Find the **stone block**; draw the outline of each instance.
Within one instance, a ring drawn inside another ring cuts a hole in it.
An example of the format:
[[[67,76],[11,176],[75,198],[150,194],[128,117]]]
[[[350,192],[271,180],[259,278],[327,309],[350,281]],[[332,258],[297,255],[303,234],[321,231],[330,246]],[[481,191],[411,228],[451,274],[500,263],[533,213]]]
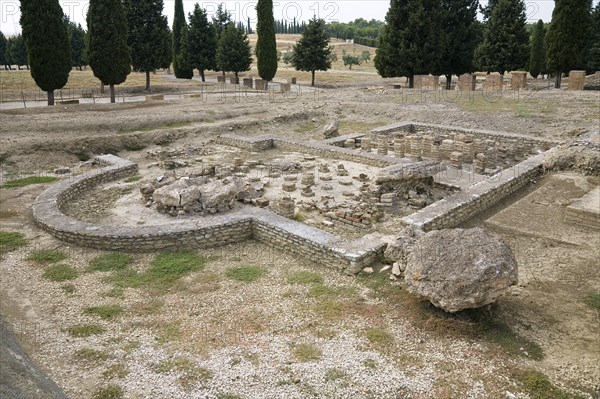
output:
[[[511,86],[512,90],[519,90],[524,89],[527,85],[527,72],[519,71],[513,71],[515,72],[511,72]]]
[[[468,73],[459,76],[458,83],[458,89],[462,91],[474,91],[476,87],[476,76]]]
[[[586,72],[584,71],[583,71],[574,70],[569,72],[568,90],[574,90],[579,91],[584,89]]]

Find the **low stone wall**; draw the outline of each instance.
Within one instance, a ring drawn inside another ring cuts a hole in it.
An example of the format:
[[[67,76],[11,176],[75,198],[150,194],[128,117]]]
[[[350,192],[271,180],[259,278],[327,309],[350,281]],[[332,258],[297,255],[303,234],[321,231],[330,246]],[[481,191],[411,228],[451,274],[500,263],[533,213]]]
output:
[[[244,137],[232,134],[218,136],[215,140],[218,144],[229,145],[253,151],[266,150],[272,148],[276,148],[288,151],[300,152],[332,159],[350,161],[380,167],[384,167],[403,162],[397,158],[379,155],[372,153],[359,152],[354,149],[344,148],[333,145],[338,141],[310,142],[302,142],[293,140],[270,137]],[[365,136],[361,134],[359,137]]]
[[[566,208],[565,219],[569,222],[577,225],[594,229],[600,230],[600,210],[598,206],[600,203],[600,187],[597,187],[581,198],[570,205]]]
[[[468,189],[441,200],[403,219],[403,223],[427,231],[438,229],[452,228],[465,221],[477,213],[492,206],[540,176],[544,172],[543,159],[547,154],[543,153],[533,157],[469,187]]]
[[[115,251],[154,251],[166,249],[175,250],[186,248],[201,248],[214,247],[237,243],[253,238],[279,248],[291,251],[319,263],[350,273],[356,273],[383,253],[385,245],[377,238],[359,243],[345,242],[341,238],[292,220],[277,215],[265,209],[249,207],[226,214],[206,216],[196,219],[176,220],[172,223],[154,226],[122,227],[89,224],[65,215],[61,210],[69,200],[100,184],[132,175],[137,172],[137,165],[131,162],[112,155],[104,155],[96,158],[97,162],[105,166],[91,173],[77,176],[53,185],[38,197],[33,206],[33,216],[36,223],[51,234],[62,240],[83,246]]]

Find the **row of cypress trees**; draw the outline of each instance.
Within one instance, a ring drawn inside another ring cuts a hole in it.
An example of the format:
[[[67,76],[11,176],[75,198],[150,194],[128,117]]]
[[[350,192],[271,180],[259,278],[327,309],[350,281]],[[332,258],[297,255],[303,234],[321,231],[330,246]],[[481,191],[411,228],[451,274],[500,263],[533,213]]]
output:
[[[574,68],[593,70],[600,67],[600,40],[599,5],[592,11],[592,0],[556,0],[551,24],[547,31],[542,21],[536,23],[532,36],[527,30],[525,4],[523,0],[489,0],[485,7],[479,7],[478,0],[391,0],[384,31],[380,36],[374,64],[382,77],[407,76],[411,88],[414,74],[446,75],[447,89],[451,84],[452,76],[472,72],[476,69],[503,74],[507,71],[522,69],[529,65],[533,76],[550,71],[554,72],[556,79],[555,87],[559,88],[562,73]],[[477,21],[478,6],[484,17],[484,24]]]

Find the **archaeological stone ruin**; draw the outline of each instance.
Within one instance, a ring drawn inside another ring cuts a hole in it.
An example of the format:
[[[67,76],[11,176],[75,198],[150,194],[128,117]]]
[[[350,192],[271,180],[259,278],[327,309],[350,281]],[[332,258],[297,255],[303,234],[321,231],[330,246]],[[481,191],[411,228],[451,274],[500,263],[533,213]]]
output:
[[[407,273],[407,283],[414,292],[448,311],[482,306],[493,301],[501,291],[516,281],[516,267],[505,247],[486,236],[493,251],[486,260],[500,253],[503,263],[502,271],[486,281],[488,271],[470,284],[490,287],[484,294],[470,292],[460,303],[452,298],[452,293],[430,294],[431,289],[416,283],[427,274],[415,255],[424,245],[418,239],[433,239],[426,233],[455,227],[475,214],[493,205],[544,173],[543,161],[559,142],[514,134],[419,123],[405,122],[374,129],[368,134],[337,135],[339,122],[333,121],[324,130],[325,140],[307,142],[268,136],[250,137],[227,133],[196,148],[162,148],[147,150],[146,158],[154,161],[136,187],[113,211],[128,213],[127,225],[116,218],[106,223],[89,223],[67,215],[70,201],[99,186],[138,174],[138,164],[112,155],[96,156],[97,167],[90,172],[56,184],[41,194],[33,206],[33,214],[37,223],[58,238],[79,245],[112,250],[137,251],[154,251],[165,248],[207,248],[253,239],[300,254],[318,263],[352,274],[357,273],[382,257],[394,264],[394,274]],[[472,240],[467,233],[443,233],[460,235],[468,246]],[[210,161],[218,154],[224,154],[218,162]],[[499,266],[491,260],[486,261],[490,268]],[[447,267],[462,262],[455,258]],[[582,213],[573,209],[573,219]]]

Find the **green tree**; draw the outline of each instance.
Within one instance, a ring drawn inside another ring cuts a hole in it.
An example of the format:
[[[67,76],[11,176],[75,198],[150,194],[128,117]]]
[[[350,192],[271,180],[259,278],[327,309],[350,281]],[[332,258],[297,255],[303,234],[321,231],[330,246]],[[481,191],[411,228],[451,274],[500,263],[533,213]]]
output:
[[[478,65],[487,72],[496,71],[503,75],[506,71],[517,70],[526,67],[530,56],[529,43],[529,35],[526,28],[526,22],[525,5],[523,0],[498,0],[484,29],[484,38],[477,50]]]
[[[330,56],[332,49],[329,44],[330,40],[329,36],[325,33],[325,22],[321,19],[313,17],[303,31],[302,36],[293,48],[292,64],[296,70],[311,72],[311,86],[315,86],[315,71],[320,70],[325,71],[331,68],[331,63]]]
[[[3,65],[5,70],[11,69],[8,61],[7,52],[7,40],[3,33],[0,30],[0,65]]]
[[[70,21],[65,14],[65,21],[67,28],[68,37],[70,45],[71,55],[71,62],[72,66],[77,68],[81,71],[83,66],[87,65],[85,58],[85,39],[86,33],[84,29],[80,25]]]
[[[115,103],[115,93],[114,86],[123,83],[131,71],[131,59],[127,41],[127,22],[121,0],[90,0],[87,18],[89,51],[88,49],[89,63],[95,76],[105,85],[109,85],[111,103]]]
[[[441,12],[439,11],[441,4],[439,0],[392,0],[386,18],[387,23],[379,42],[374,61],[379,74],[383,77],[392,77],[407,76],[409,83],[409,87],[413,87],[414,75],[430,73],[438,74],[442,72],[442,47]]]
[[[215,32],[216,42],[218,43],[220,39],[222,32],[229,23],[232,22],[230,13],[226,10],[222,8],[223,4],[219,4],[216,11],[215,15],[212,19],[212,26]],[[215,71],[220,71],[216,62],[215,60]],[[222,71],[223,77],[225,77],[225,71]]]
[[[157,69],[165,68],[169,68],[172,60],[171,37],[167,19],[163,14],[163,0],[124,0],[123,3],[127,19],[128,35],[128,44],[131,56],[132,67],[134,71],[140,72],[144,72],[146,76],[146,90],[150,90],[150,74]]]
[[[24,64],[29,70],[29,65],[27,50],[22,34],[16,36],[12,37],[7,40],[7,49],[6,56],[9,63],[10,64],[16,65],[19,71]]]
[[[531,53],[529,65],[529,71],[532,76],[537,79],[539,74],[544,74],[546,69],[546,60],[544,38],[545,34],[544,23],[540,18],[535,26],[532,36],[531,43]]]
[[[344,53],[342,57],[343,62],[344,66],[348,66],[351,70],[353,65],[360,65],[361,61],[359,57]]]
[[[205,70],[210,70],[215,69],[216,41],[216,32],[213,26],[209,23],[206,11],[201,8],[196,2],[193,12],[189,16],[190,23],[189,28],[188,48],[190,64],[194,68],[198,69],[203,82],[205,82]]]
[[[446,90],[451,89],[452,75],[458,75],[473,72],[474,68],[473,62],[475,49],[478,43],[477,9],[478,5],[478,0],[442,0],[441,15],[441,19],[443,35],[442,58],[441,56],[442,72],[446,78]]]
[[[173,66],[175,77],[183,79],[191,79],[193,76],[193,70],[189,64],[187,55],[188,51],[187,47],[182,46],[182,35],[185,35],[187,30],[187,24],[183,6],[183,0],[175,0],[175,11],[173,23],[173,43],[172,47],[173,51]],[[179,63],[181,62],[185,63],[182,65]]]
[[[371,55],[370,51],[366,50],[365,50],[361,52],[360,61],[363,62],[367,62],[371,59]]]
[[[547,61],[549,69],[555,72],[555,87],[560,89],[562,73],[570,70],[574,68],[585,68],[584,55],[588,48],[590,33],[591,35],[591,0],[556,0],[551,23],[546,36],[546,51]]]
[[[21,2],[21,17],[20,22],[31,69],[31,76],[39,87],[48,94],[48,105],[54,105],[54,90],[62,88],[67,83],[71,66],[71,58],[69,41],[63,11],[57,0],[29,0]]]
[[[274,28],[273,5],[272,0],[259,0],[256,7],[257,15],[257,24],[256,29],[258,38],[257,40],[255,53],[256,53],[258,73],[262,80],[270,81],[273,79],[277,71],[278,64],[275,32]]]
[[[594,9],[592,13],[592,28],[591,41],[592,43],[590,47],[586,57],[587,61],[586,66],[588,70],[593,71],[600,71],[600,3],[598,3]]]
[[[219,69],[224,72],[234,72],[236,78],[238,78],[238,73],[250,70],[252,60],[251,49],[248,38],[245,32],[245,29],[236,27],[232,21],[223,28],[217,47],[216,62]]]

